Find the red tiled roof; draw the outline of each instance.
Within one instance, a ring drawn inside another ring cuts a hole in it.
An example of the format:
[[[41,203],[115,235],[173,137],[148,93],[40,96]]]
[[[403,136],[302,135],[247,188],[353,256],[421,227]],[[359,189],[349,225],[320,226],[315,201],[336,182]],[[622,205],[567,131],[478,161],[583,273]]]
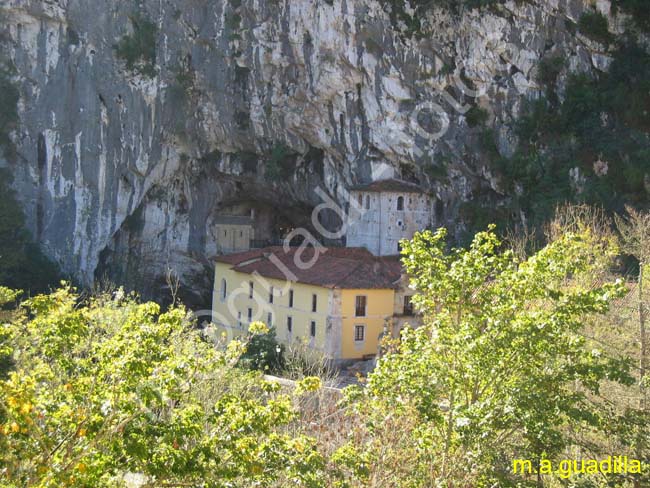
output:
[[[425,191],[417,184],[398,179],[387,179],[375,181],[368,184],[362,184],[351,187],[351,191],[380,192],[393,192],[416,193],[425,193]]]
[[[290,248],[287,253],[282,246],[275,246],[217,257],[217,261],[233,265],[231,269],[239,272],[249,274],[256,272],[265,277],[282,280],[286,280],[332,288],[357,289],[391,289],[396,287],[401,275],[401,264],[398,256],[386,257],[376,257],[364,248]]]

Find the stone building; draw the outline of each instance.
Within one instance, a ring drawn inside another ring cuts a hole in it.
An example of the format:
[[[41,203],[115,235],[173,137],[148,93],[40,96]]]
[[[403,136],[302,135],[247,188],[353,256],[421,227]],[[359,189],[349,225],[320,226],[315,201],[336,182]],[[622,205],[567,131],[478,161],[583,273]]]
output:
[[[215,238],[218,254],[226,254],[250,250],[251,241],[255,240],[254,222],[254,218],[251,214],[250,216],[220,216],[214,219],[212,227],[212,232]]]
[[[387,179],[373,182],[369,184],[351,187],[346,238],[346,246],[351,247],[364,247],[377,256],[397,255],[400,251],[399,240],[412,238],[415,233],[430,227],[432,223],[432,204],[431,197],[415,184],[396,179]]]

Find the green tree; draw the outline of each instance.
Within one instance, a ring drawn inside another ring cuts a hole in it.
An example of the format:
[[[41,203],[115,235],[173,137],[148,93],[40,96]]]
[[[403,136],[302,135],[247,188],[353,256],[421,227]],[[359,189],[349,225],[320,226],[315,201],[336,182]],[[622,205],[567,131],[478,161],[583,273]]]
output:
[[[141,475],[147,486],[203,486],[207,487],[260,486],[323,486],[324,459],[316,451],[313,439],[282,428],[297,418],[289,396],[278,393],[278,386],[262,381],[258,375],[233,368],[246,344],[232,342],[224,351],[205,341],[187,318],[187,311],[178,306],[163,313],[155,303],[140,303],[119,291],[112,296],[101,296],[84,300],[71,287],[64,287],[49,295],[36,296],[23,304],[27,313],[6,326],[16,368],[0,385],[0,485],[8,487],[110,487],[123,486],[126,473]]]
[[[590,399],[605,378],[630,384],[627,362],[609,357],[591,346],[581,332],[586,315],[606,313],[610,301],[626,292],[621,283],[594,284],[575,279],[601,263],[603,256],[616,253],[607,241],[594,240],[588,231],[564,235],[529,258],[517,258],[511,250],[505,250],[491,228],[476,235],[469,248],[447,250],[445,229],[417,233],[411,242],[403,241],[403,261],[413,286],[419,293],[413,301],[424,315],[424,325],[416,330],[405,329],[400,340],[378,363],[365,388],[350,391],[349,399],[364,399],[358,412],[370,411],[368,422],[371,431],[378,429],[384,416],[412,415],[411,427],[412,463],[407,486],[493,486],[512,486],[526,479],[514,479],[511,473],[513,458],[531,459],[538,464],[544,458],[552,459],[571,443],[570,429],[598,429],[606,419]],[[528,481],[541,484],[541,479]]]

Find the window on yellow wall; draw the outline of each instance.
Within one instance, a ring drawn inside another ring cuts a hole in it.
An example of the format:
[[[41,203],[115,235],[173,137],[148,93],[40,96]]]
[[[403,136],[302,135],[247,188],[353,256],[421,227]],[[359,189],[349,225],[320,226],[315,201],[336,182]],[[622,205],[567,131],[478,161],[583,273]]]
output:
[[[317,296],[318,295],[314,294],[312,296],[312,312],[317,312]]]
[[[271,285],[269,293],[269,302],[270,304],[274,303],[274,289]]]
[[[293,290],[289,290],[289,302],[288,306],[291,308],[293,307],[294,303],[294,292]]]
[[[367,303],[367,297],[365,296],[356,296],[355,311],[355,316],[358,317],[365,317],[366,315]]]
[[[270,311],[267,316],[267,323],[268,327],[272,327],[273,323],[273,315]]]
[[[310,328],[310,333],[311,337],[315,337],[316,335],[316,323],[315,321],[311,321]]]
[[[292,331],[292,317],[290,316],[288,317],[287,318],[287,329],[290,334]]]
[[[249,324],[251,321],[252,323],[252,308],[248,308],[248,313],[247,315]]]
[[[365,325],[355,325],[354,338],[355,342],[363,342],[365,339]]]
[[[238,327],[241,328],[242,328],[241,316],[242,316],[241,312],[238,312]]]
[[[227,283],[225,279],[222,279],[221,282],[221,300],[222,302],[225,301],[227,294]]]
[[[254,285],[253,281],[250,281],[249,284],[249,298],[252,299],[253,297],[254,289]]]

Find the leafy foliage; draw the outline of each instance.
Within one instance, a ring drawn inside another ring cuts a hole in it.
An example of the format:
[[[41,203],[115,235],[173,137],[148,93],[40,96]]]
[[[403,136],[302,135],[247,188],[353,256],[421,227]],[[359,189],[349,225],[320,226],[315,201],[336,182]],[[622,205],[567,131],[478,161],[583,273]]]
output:
[[[477,106],[473,106],[465,115],[469,127],[476,127],[480,125],[484,125],[487,121],[489,117],[489,114],[486,109]]]
[[[290,177],[296,168],[296,155],[291,148],[282,143],[276,143],[273,147],[266,164],[266,176],[273,181],[278,181],[285,180]]]
[[[485,146],[511,195],[515,195],[512,205],[513,212],[524,211],[532,223],[539,223],[549,218],[558,202],[569,201],[603,205],[609,211],[621,209],[625,203],[641,204],[647,200],[646,180],[650,171],[650,55],[631,39],[618,46],[609,72],[595,79],[580,74],[569,77],[563,102],[547,92],[547,97],[529,103],[517,126],[520,146],[512,158],[503,158],[490,149],[493,144],[489,137],[484,138]],[[577,170],[584,182],[577,186],[571,180],[569,172]]]
[[[125,61],[127,69],[149,77],[154,77],[156,73],[156,48],[157,26],[139,13],[129,16],[134,32],[130,35],[126,35],[114,46],[117,56]]]
[[[603,44],[608,44],[613,40],[613,36],[609,31],[607,18],[601,13],[597,11],[589,11],[591,12],[586,12],[579,18],[578,27],[579,31],[592,39]]]
[[[384,6],[389,8],[391,20],[394,26],[399,27],[400,21],[403,25],[402,33],[408,37],[412,37],[423,38],[421,18],[423,13],[435,6],[437,6],[457,12],[463,7],[472,8],[479,8],[494,4],[500,0],[410,0],[380,0]],[[408,4],[415,13],[409,13]]]
[[[292,435],[281,429],[296,418],[290,397],[277,393],[278,387],[233,368],[244,346],[234,341],[222,352],[204,340],[186,319],[187,313],[182,307],[163,312],[154,303],[141,303],[119,291],[113,296],[92,297],[80,307],[80,298],[71,287],[64,287],[48,296],[36,296],[23,305],[30,314],[7,325],[17,367],[0,385],[0,461],[3,486],[69,486],[108,487],[123,486],[126,473],[138,473],[151,485],[224,487],[229,486],[267,486],[273,482],[295,486],[323,486],[323,459],[314,448],[313,440],[303,435]]]
[[[368,422],[371,431],[380,430],[378,424],[383,416],[411,416],[410,444],[415,447],[416,462],[430,466],[407,481],[409,486],[434,486],[442,480],[457,480],[460,486],[513,486],[526,480],[511,478],[509,464],[512,457],[529,459],[556,458],[572,441],[572,429],[599,429],[607,417],[588,400],[604,379],[630,384],[627,362],[614,359],[591,347],[581,333],[585,316],[607,312],[610,301],[626,292],[619,282],[593,286],[575,280],[591,270],[602,258],[615,252],[607,243],[597,243],[588,232],[565,235],[525,261],[515,257],[510,250],[503,251],[493,229],[477,234],[469,248],[447,250],[445,229],[418,233],[411,242],[403,241],[403,262],[416,290],[415,305],[424,313],[425,325],[417,329],[404,329],[400,342],[392,346],[369,377],[366,390],[353,390],[349,396],[370,412]]]
[[[272,373],[280,371],[284,362],[284,347],[277,342],[275,327],[271,329],[263,333],[253,335],[249,340],[245,351],[242,355],[239,362],[240,365],[247,368],[268,373]]]

